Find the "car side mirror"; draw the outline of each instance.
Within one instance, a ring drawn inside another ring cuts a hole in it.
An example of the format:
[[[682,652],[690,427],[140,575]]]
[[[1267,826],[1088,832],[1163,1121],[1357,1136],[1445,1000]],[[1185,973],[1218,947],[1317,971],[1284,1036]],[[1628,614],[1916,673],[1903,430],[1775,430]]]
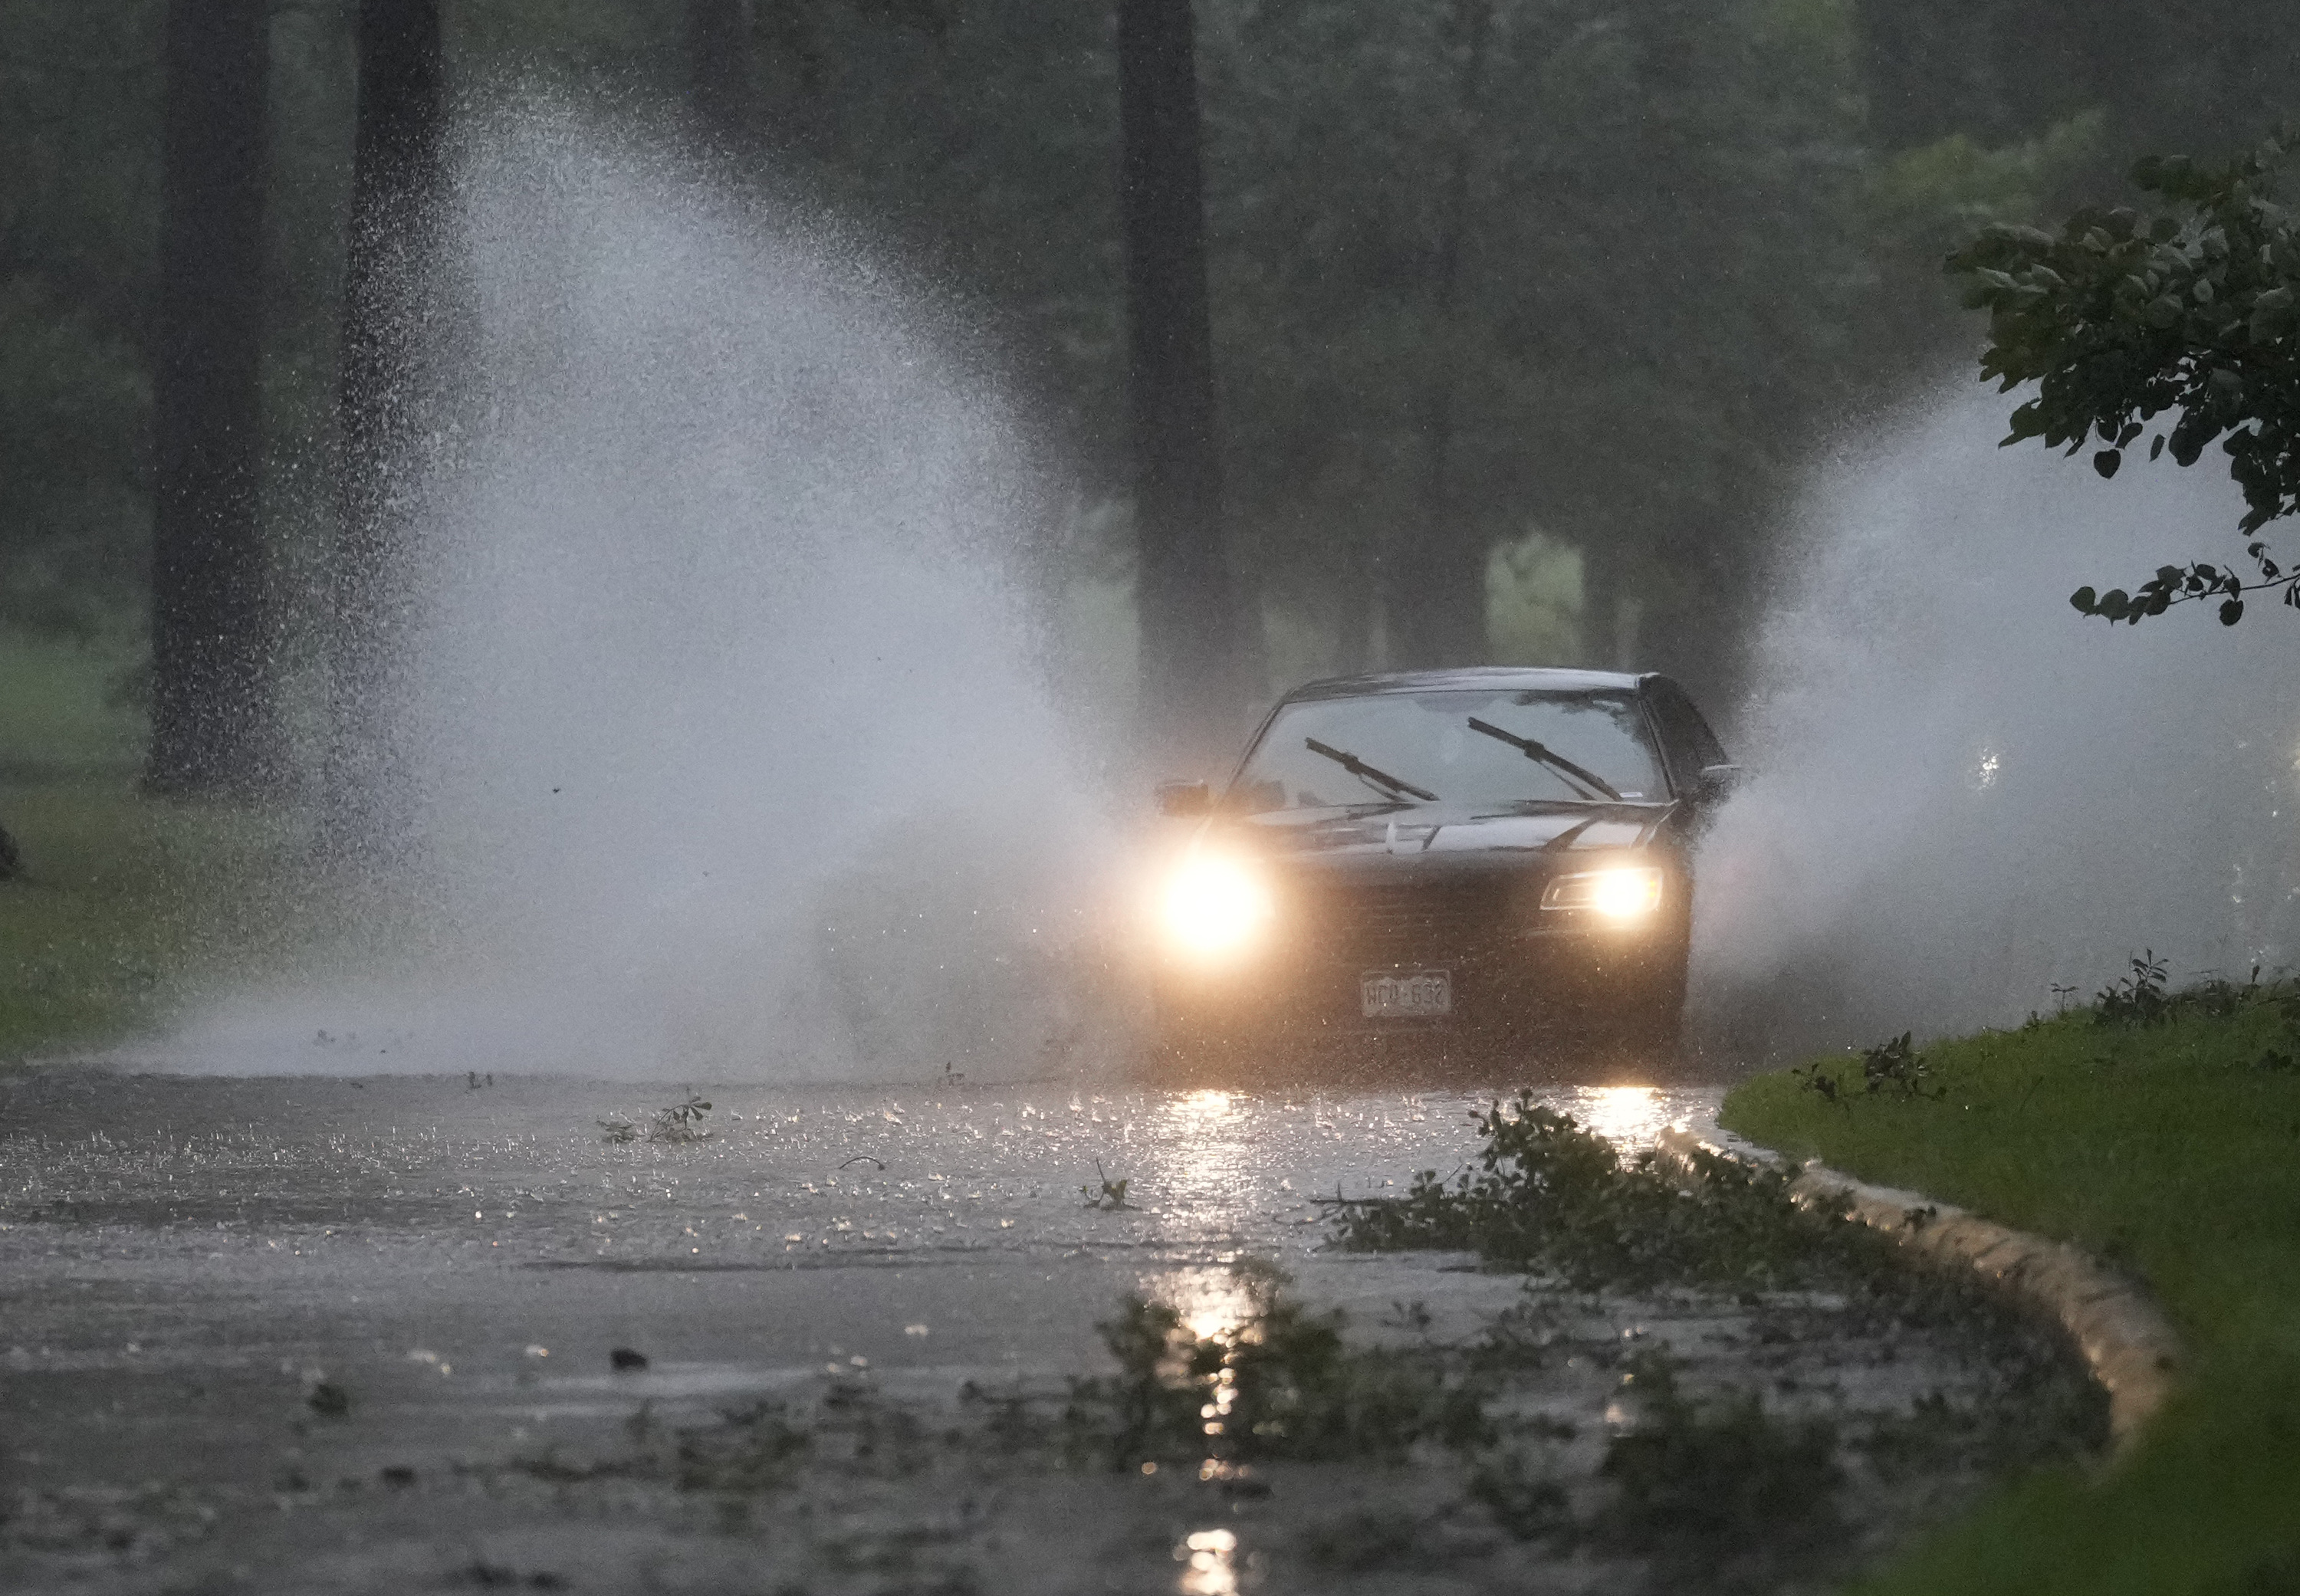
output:
[[[1213,807],[1213,794],[1210,785],[1203,781],[1171,781],[1159,784],[1154,791],[1159,813],[1169,818],[1185,819],[1203,817],[1211,813]]]
[[[1742,768],[1733,763],[1719,763],[1704,767],[1698,773],[1696,785],[1696,796],[1705,802],[1721,801],[1730,794],[1739,784],[1744,775]]]

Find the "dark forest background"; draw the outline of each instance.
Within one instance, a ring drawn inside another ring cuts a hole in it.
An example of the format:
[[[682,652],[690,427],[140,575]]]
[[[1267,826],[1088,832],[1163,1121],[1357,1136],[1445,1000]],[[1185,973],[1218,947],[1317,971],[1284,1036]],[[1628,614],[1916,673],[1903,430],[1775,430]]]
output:
[[[1977,227],[2117,195],[2135,155],[2236,148],[2295,108],[2300,7],[2223,0],[1203,0],[1197,8],[1216,370],[1231,545],[1273,679],[1352,668],[1497,659],[1671,669],[1729,697],[1738,637],[1785,496],[1816,447],[1971,353],[1979,335],[1939,275],[1940,257]],[[451,90],[526,77],[679,114],[696,137],[904,261],[1003,362],[1076,478],[1065,571],[1121,594],[1130,569],[1116,67],[1109,9],[1063,0],[454,0],[444,8]],[[85,641],[123,660],[119,691],[137,692],[153,548],[153,353],[162,234],[163,0],[0,0],[0,633]],[[334,507],[336,362],[355,93],[348,0],[276,0],[268,6],[270,141],[262,273],[262,522],[284,615],[320,590]]]

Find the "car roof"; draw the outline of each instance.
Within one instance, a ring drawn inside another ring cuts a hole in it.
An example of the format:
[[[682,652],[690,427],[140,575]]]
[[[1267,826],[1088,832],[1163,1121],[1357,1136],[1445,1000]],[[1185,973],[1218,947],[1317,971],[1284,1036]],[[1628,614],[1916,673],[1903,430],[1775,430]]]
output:
[[[1646,677],[1638,674],[1552,668],[1468,667],[1370,674],[1319,680],[1300,686],[1285,695],[1283,702],[1391,694],[1417,693],[1454,689],[1561,692],[1635,691]]]

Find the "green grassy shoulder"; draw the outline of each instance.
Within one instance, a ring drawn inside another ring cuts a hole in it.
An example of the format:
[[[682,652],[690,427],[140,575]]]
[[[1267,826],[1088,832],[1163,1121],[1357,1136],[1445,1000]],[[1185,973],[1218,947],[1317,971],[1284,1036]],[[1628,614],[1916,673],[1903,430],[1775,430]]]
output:
[[[115,641],[79,642],[27,638],[0,632],[0,780],[132,772],[140,761],[146,736],[146,720],[125,686],[135,677],[133,649]]]
[[[2300,1592],[2300,1070],[2278,1056],[2299,1054],[2280,1007],[2265,993],[2213,1004],[2179,1004],[2163,1023],[2126,1027],[2082,1010],[2016,1031],[1982,1034],[1925,1049],[1921,1094],[1867,1091],[1859,1058],[1816,1068],[1838,1087],[1836,1101],[1812,1085],[1810,1072],[1781,1072],[1750,1081],[1728,1097],[1721,1123],[1754,1141],[1879,1183],[1915,1189],[2021,1228],[2071,1241],[2142,1277],[2158,1294],[2192,1348],[2192,1375],[2125,1461],[2099,1474],[2048,1473],[2013,1483],[1978,1514],[1907,1552],[1858,1589],[1873,1593],[1988,1592],[2255,1596]]]
[[[22,875],[0,883],[0,1063],[103,1045],[162,1027],[190,1000],[219,980],[275,962],[300,935],[294,874],[304,849],[294,818],[233,806],[161,802],[141,796],[135,786],[145,733],[143,716],[117,688],[131,673],[132,654],[120,646],[0,636],[0,823],[21,849]]]
[[[301,852],[292,821],[229,807],[164,802],[140,797],[125,776],[89,775],[0,781],[0,820],[21,847],[23,875],[0,883],[0,1063],[97,1046],[163,1027],[192,999],[222,978],[274,961],[286,952],[295,914],[283,910],[284,869]]]

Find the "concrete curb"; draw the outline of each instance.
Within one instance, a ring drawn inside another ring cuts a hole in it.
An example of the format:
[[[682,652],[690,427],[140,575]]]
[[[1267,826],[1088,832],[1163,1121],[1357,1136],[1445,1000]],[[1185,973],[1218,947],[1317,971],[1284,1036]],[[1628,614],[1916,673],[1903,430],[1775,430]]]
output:
[[[2078,1249],[2008,1227],[1914,1193],[1868,1185],[1812,1160],[1789,1184],[1790,1197],[1804,1207],[1842,1214],[1876,1229],[1929,1261],[1973,1269],[2010,1299],[2059,1323],[2071,1336],[2109,1398],[2111,1430],[2121,1448],[2128,1444],[2175,1388],[2183,1355],[2179,1337],[2162,1311],[2142,1286],[2104,1267]],[[1681,1127],[1662,1132],[1655,1146],[1660,1160],[1688,1178],[1699,1177],[1694,1152],[1746,1159]]]

